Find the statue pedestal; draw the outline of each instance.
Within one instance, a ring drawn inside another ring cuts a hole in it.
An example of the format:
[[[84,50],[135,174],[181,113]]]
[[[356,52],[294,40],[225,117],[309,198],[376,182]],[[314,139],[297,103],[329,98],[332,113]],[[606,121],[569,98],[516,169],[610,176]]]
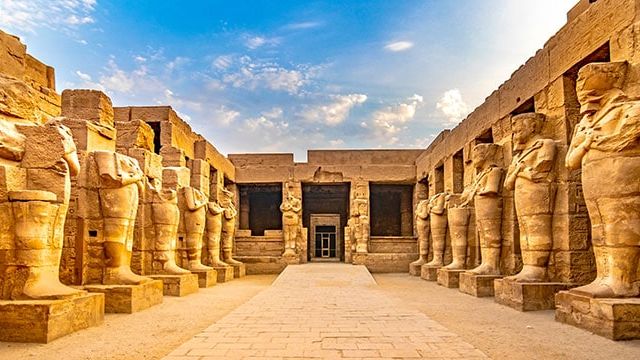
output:
[[[459,288],[459,282],[460,274],[465,272],[466,270],[462,269],[458,270],[440,268],[437,273],[437,282],[438,284],[447,288]]]
[[[230,265],[233,267],[234,273],[234,278],[240,278],[246,276],[246,265],[243,263],[238,264],[240,265]]]
[[[468,272],[462,272],[459,277],[459,290],[464,293],[477,297],[494,297],[494,280],[503,278],[503,275],[478,275]]]
[[[140,311],[161,303],[163,299],[163,281],[154,280],[138,285],[85,285],[84,289],[93,293],[103,293],[105,296],[105,313],[132,313]]]
[[[206,288],[211,287],[217,284],[217,277],[218,279],[217,271],[213,269],[209,270],[190,270],[193,274],[197,275],[198,279],[198,286],[201,288]]]
[[[296,254],[288,254],[282,256],[283,261],[288,265],[296,265],[301,263],[300,258],[300,256]]]
[[[234,279],[234,270],[232,266],[213,266],[213,269],[216,270],[217,274],[217,283],[222,283],[230,281]]]
[[[187,274],[183,275],[152,275],[147,277],[162,281],[163,285],[163,296],[173,296],[182,297],[197,292],[199,288],[198,276],[195,274]]]
[[[438,271],[442,266],[438,265],[422,265],[421,268],[420,277],[425,280],[430,281],[437,281],[437,277]]]
[[[101,294],[93,294],[89,293],[68,299],[56,300],[36,300],[0,301],[0,341],[11,342],[47,343],[61,337],[82,329],[102,324],[104,320],[104,311],[105,297]]]
[[[498,279],[494,281],[495,302],[513,308],[520,311],[528,311],[551,310],[555,309],[555,304],[554,297],[557,292],[568,289],[574,285],[563,283],[550,282],[528,283],[523,283],[505,279]]]
[[[421,276],[421,271],[422,265],[421,265],[410,263],[409,266],[409,274],[412,276]]]
[[[575,326],[613,340],[625,340],[640,339],[640,298],[593,298],[589,296],[561,290],[555,297],[556,310],[555,315],[556,321]]]

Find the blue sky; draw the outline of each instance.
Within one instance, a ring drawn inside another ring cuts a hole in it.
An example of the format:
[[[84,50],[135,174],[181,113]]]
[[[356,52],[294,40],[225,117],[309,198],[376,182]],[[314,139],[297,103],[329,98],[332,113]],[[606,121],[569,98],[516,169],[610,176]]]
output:
[[[566,22],[566,13],[577,0],[484,0],[252,1],[192,1],[0,0],[0,29],[20,36],[33,55],[56,68],[58,92],[66,88],[96,88],[107,92],[115,106],[171,104],[198,133],[202,133],[222,152],[294,152],[297,162],[306,160],[306,149],[331,148],[424,148],[443,128],[451,128],[479,104]]]

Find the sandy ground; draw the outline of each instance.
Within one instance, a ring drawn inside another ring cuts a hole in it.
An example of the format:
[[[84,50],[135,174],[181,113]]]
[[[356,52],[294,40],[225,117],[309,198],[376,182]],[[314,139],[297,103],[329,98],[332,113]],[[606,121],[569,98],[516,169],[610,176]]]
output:
[[[276,277],[275,275],[259,275],[238,279],[206,289],[202,289],[197,293],[182,298],[165,297],[162,304],[135,314],[106,314],[104,325],[87,329],[56,340],[49,344],[34,344],[0,343],[0,359],[14,360],[27,359],[63,359],[67,360],[84,359],[159,359],[215,322],[271,284]]]
[[[418,309],[491,357],[498,359],[640,359],[640,341],[615,342],[576,328],[556,322],[553,311],[547,311],[523,313],[495,303],[492,298],[477,298],[460,293],[457,289],[448,289],[406,274],[378,274],[374,276],[382,291],[403,300],[409,305]]]

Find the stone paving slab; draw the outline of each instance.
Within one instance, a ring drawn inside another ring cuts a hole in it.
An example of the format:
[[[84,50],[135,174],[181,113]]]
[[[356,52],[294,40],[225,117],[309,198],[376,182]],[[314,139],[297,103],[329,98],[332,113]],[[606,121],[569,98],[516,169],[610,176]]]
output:
[[[422,313],[378,290],[374,279],[364,266],[356,266],[348,264],[305,264],[288,266],[271,286],[169,354],[166,360],[261,359],[396,359],[428,358],[485,359],[486,355]]]

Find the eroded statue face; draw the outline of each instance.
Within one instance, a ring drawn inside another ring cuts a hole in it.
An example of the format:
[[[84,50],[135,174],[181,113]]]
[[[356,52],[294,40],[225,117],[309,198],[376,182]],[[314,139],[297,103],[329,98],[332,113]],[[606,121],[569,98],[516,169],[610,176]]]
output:
[[[535,125],[534,121],[529,119],[525,117],[515,117],[512,125],[513,135],[513,139],[515,143],[520,144],[525,144],[535,133]]]
[[[623,62],[616,63],[594,63],[586,65],[579,71],[576,86],[578,100],[582,107],[582,112],[589,110],[589,104],[598,103],[604,94],[608,91],[615,88],[621,89],[627,69],[627,64]]]

